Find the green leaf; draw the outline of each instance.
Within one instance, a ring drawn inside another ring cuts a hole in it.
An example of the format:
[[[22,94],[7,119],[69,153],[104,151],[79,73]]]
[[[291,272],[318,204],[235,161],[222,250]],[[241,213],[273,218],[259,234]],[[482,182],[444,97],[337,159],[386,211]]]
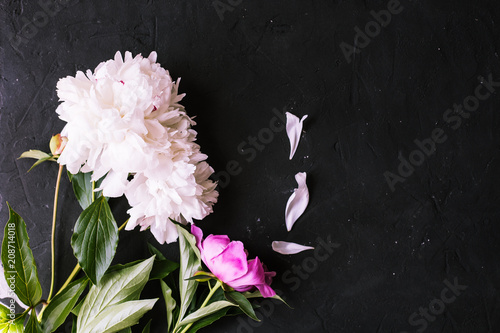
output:
[[[183,240],[187,242],[186,245],[189,244],[190,247],[192,251],[193,251],[197,258],[201,260],[201,257],[200,252],[197,246],[196,245],[196,238],[181,225],[177,224],[176,227],[178,231],[179,237],[179,239],[183,238]]]
[[[179,286],[180,298],[178,323],[182,319],[186,312],[196,291],[198,285],[198,281],[186,280],[193,276],[197,271],[201,270],[201,265],[200,254],[196,244],[195,237],[189,233],[179,225],[176,225],[179,236],[180,260]]]
[[[162,254],[160,250],[159,250],[151,244],[148,242],[147,244],[149,251],[151,254],[152,255],[156,255],[156,260],[167,260],[167,258]]]
[[[165,302],[166,307],[167,327],[169,332],[173,321],[173,311],[175,310],[176,306],[176,302],[174,298],[172,296],[172,289],[162,280],[160,280],[162,292]]]
[[[212,279],[218,279],[212,274],[207,272],[199,271],[197,272],[196,272],[194,276],[187,279],[185,280],[195,280],[199,282],[206,282]]]
[[[10,314],[10,309],[5,306],[1,303],[0,304],[0,323],[3,323],[9,321],[10,319],[8,315]]]
[[[124,264],[119,264],[111,266],[110,266],[106,272],[106,274],[114,271],[121,270],[125,268],[131,267],[140,263],[144,261],[145,260],[138,260]]]
[[[242,293],[247,299],[263,297],[260,291],[258,290],[253,291],[255,292],[246,292]],[[291,309],[293,309],[289,304],[278,295],[277,294],[271,297],[267,297],[269,298],[278,300],[285,304],[285,305]]]
[[[165,278],[167,276],[172,272],[179,268],[179,264],[175,262],[166,259],[164,260],[155,260],[150,276],[150,280],[161,279]]]
[[[149,243],[147,243],[149,251],[151,254],[156,256],[152,271],[150,275],[150,280],[158,279],[162,279],[169,275],[172,272],[179,268],[179,264],[170,260],[166,259],[164,255],[155,247]]]
[[[186,317],[179,323],[178,327],[181,327],[197,321],[203,318],[213,314],[222,309],[231,306],[236,306],[232,302],[226,301],[217,301],[197,310]]]
[[[25,152],[24,152],[20,155],[19,159],[24,158],[30,158],[37,159],[37,160],[49,157],[52,157],[52,155],[39,150],[29,150]]]
[[[44,158],[40,159],[33,164],[27,172],[29,172],[35,167],[44,162],[48,160],[50,161],[54,161],[56,160],[51,157],[53,156],[51,156]]]
[[[82,300],[71,310],[71,314],[72,313],[76,316],[78,316],[80,310],[83,304],[84,300]]]
[[[152,320],[150,320],[144,328],[142,332],[143,333],[150,333],[150,328]]]
[[[85,209],[92,204],[92,195],[94,195],[94,200],[102,196],[102,191],[96,192],[93,193],[91,177],[91,173],[84,173],[80,172],[76,174],[71,174],[68,170],[68,176],[72,185],[75,196],[83,209]],[[97,188],[102,180],[99,180],[96,184]]]
[[[103,320],[103,313],[107,315],[107,311],[117,305],[125,304],[128,302],[137,300],[149,277],[153,265],[154,257],[134,265],[110,272],[104,275],[99,284],[92,286],[79,311],[77,322],[77,332],[80,333],[90,332],[91,328],[98,324],[96,319]],[[127,313],[131,316],[134,322],[136,317],[145,313],[151,303],[133,303],[131,307],[126,306],[114,308],[124,321]],[[118,330],[128,327],[127,326],[121,327],[118,323],[114,323],[112,327],[119,327]],[[98,330],[95,332],[102,332]]]
[[[115,332],[137,324],[140,318],[147,312],[152,309],[152,308],[158,299],[150,299],[146,300],[142,300],[130,301],[119,304],[116,304],[105,309],[86,326],[82,330],[78,330],[79,333],[90,333],[92,332],[107,333]]]
[[[36,313],[37,312],[33,309],[30,314],[30,316],[26,325],[24,332],[27,333],[41,333],[42,331],[40,324],[37,319]]]
[[[245,296],[240,293],[236,291],[231,291],[233,292],[225,292],[225,296],[228,301],[236,305],[248,316],[256,321],[261,321],[257,317],[253,308],[251,304]]]
[[[72,320],[72,328],[71,333],[77,333],[77,317],[78,316],[74,315]]]
[[[74,231],[71,241],[75,256],[78,260],[80,265],[93,284],[98,284],[111,263],[115,254],[118,242],[118,229],[114,218],[107,202],[104,197],[101,197],[82,212],[75,225]]]
[[[1,255],[5,278],[9,284],[14,281],[15,288],[14,290],[20,301],[26,305],[31,306],[35,306],[40,300],[42,295],[42,291],[38,276],[36,264],[31,250],[29,244],[29,239],[24,221],[8,204],[9,210],[9,219],[5,227]]]
[[[232,307],[226,307],[212,314],[202,318],[195,322],[189,329],[186,333],[196,333],[198,330],[211,324],[217,320],[225,316],[230,308]]]
[[[0,303],[0,332],[5,333],[24,333],[24,327],[25,315],[13,315],[13,318],[10,318],[11,314],[10,309]]]
[[[50,332],[54,332],[59,326],[63,324],[85,289],[88,282],[88,278],[82,278],[68,285],[62,292],[56,295],[45,309],[43,313],[41,323],[42,331],[45,333]]]
[[[30,158],[37,159],[37,160],[31,167],[28,171],[29,172],[30,171],[36,166],[47,160],[54,161],[56,161],[52,154],[48,154],[42,151],[38,150],[30,150],[20,154],[22,155],[18,159],[25,158]]]
[[[128,327],[124,329],[119,331],[118,333],[132,333],[132,331],[130,327]]]

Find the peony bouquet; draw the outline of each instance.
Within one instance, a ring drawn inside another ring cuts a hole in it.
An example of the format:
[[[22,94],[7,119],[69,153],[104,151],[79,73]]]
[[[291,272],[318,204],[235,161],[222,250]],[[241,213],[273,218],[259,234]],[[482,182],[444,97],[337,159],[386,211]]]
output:
[[[152,52],[147,58],[126,52],[124,58],[118,51],[114,59],[101,63],[94,71],[80,72],[62,79],[57,83],[57,92],[61,102],[56,111],[66,124],[61,133],[50,139],[50,153],[34,150],[23,153],[20,157],[37,159],[33,167],[45,161],[55,161],[59,167],[54,197],[52,229],[52,276],[48,298],[44,299],[24,220],[9,205],[10,217],[5,226],[1,257],[3,271],[0,275],[1,298],[9,300],[0,305],[0,332],[54,332],[66,322],[72,321],[72,333],[129,332],[144,314],[153,308],[159,299],[141,299],[140,294],[146,284],[155,282],[166,306],[167,333],[193,333],[222,317],[242,313],[258,321],[250,299],[257,297],[269,297],[281,299],[270,286],[274,272],[269,272],[259,258],[249,259],[242,243],[223,235],[210,235],[204,239],[202,230],[193,223],[211,213],[218,197],[217,184],[209,178],[213,172],[196,141],[195,123],[180,103],[185,94],[178,94],[180,80],[173,81],[169,73],[156,62],[156,53]],[[59,185],[65,167],[76,197],[83,211],[75,224],[71,244],[78,263],[64,284],[58,288],[54,285],[55,258],[54,237],[57,226],[57,210]],[[152,257],[141,261],[111,266],[117,247],[121,230],[131,230],[138,226],[142,230],[150,230],[160,244],[178,241],[180,252],[180,262],[169,261],[154,245],[148,244]],[[108,204],[108,198],[125,196],[130,206],[128,220],[118,225]],[[151,322],[142,331],[149,332]]]

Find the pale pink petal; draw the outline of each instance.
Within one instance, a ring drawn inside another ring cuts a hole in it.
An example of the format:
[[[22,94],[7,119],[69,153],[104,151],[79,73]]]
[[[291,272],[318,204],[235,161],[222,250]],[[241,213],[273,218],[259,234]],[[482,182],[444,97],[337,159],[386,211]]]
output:
[[[119,172],[112,170],[106,175],[99,188],[96,188],[95,191],[103,190],[103,195],[107,197],[118,197],[122,196],[127,186],[128,182],[127,177],[129,173],[123,172]]]
[[[286,116],[287,120],[286,127],[287,134],[290,142],[290,155],[289,159],[292,159],[298,146],[300,139],[302,131],[303,126],[303,122],[309,115],[304,115],[299,121],[299,118],[293,114],[286,112]]]
[[[303,213],[305,211],[309,201],[309,192],[306,183],[306,172],[296,173],[295,178],[298,184],[298,188],[294,190],[294,193],[290,197],[287,203],[285,213],[285,219],[287,230],[290,231],[297,220]]]
[[[296,243],[281,241],[273,241],[272,244],[272,248],[274,251],[285,255],[290,254],[294,254],[307,250],[313,250],[314,248],[315,247],[308,246],[304,246]]]
[[[153,63],[155,63],[157,59],[157,53],[154,51],[152,51],[148,57],[148,60]]]

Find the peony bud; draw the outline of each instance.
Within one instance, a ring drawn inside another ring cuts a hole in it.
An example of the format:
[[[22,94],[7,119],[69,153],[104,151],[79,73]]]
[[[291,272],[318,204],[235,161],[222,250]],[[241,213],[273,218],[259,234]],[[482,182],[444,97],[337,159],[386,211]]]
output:
[[[63,151],[68,141],[67,137],[61,136],[61,134],[59,134],[52,136],[52,137],[49,144],[52,155],[56,156],[60,155]]]

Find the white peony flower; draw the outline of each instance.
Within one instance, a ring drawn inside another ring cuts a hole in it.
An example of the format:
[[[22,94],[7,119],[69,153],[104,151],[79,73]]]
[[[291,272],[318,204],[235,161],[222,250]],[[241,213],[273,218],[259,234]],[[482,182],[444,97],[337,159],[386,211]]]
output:
[[[86,75],[79,71],[75,77],[67,77],[60,80],[57,85],[59,98],[62,102],[56,111],[61,119],[67,122],[61,134],[68,138],[68,143],[59,159],[59,163],[66,165],[69,171],[73,173],[93,171],[93,180],[97,180],[107,174],[103,189],[106,196],[117,197],[123,195],[127,182],[128,174],[138,172],[158,165],[158,154],[168,148],[171,132],[175,132],[178,128],[170,128],[164,125],[173,119],[176,124],[191,123],[179,102],[184,95],[177,95],[179,81],[174,83],[166,70],[156,63],[156,53],[152,52],[147,59],[139,55],[133,58],[130,52],[125,52],[125,60],[118,51],[114,59],[100,64],[93,73],[89,70]]]
[[[93,74],[89,69],[86,74],[79,71],[76,76],[63,78],[57,84],[59,98],[62,102],[56,110],[62,120],[68,122],[61,133],[68,141],[58,160],[72,173],[83,172],[93,172],[92,177],[94,181],[104,177],[100,187],[106,197],[118,197],[125,194],[132,207],[129,211],[131,217],[126,229],[141,225],[143,229],[150,226],[153,233],[160,243],[176,241],[177,236],[176,230],[168,218],[180,220],[182,216],[186,220],[201,219],[210,213],[217,198],[216,185],[208,178],[214,171],[203,161],[208,157],[200,152],[200,147],[195,142],[197,133],[191,127],[196,124],[186,113],[183,106],[179,104],[185,94],[178,95],[179,80],[174,82],[167,71],[156,62],[156,53],[152,52],[147,59],[139,55],[133,58],[130,52],[126,52],[124,59],[118,51],[114,59],[99,64]],[[129,175],[135,175],[130,182]]]
[[[140,225],[141,231],[150,227],[153,234],[160,243],[170,243],[176,240],[178,235],[175,226],[169,219],[181,222],[187,221],[191,222],[195,219],[200,220],[212,212],[212,204],[217,201],[218,192],[215,191],[216,184],[207,178],[213,173],[213,169],[205,162],[195,165],[181,161],[171,162],[170,169],[162,178],[152,177],[147,177],[143,174],[136,174],[130,184],[125,193],[132,208],[128,211],[130,218],[125,230],[130,230]]]

